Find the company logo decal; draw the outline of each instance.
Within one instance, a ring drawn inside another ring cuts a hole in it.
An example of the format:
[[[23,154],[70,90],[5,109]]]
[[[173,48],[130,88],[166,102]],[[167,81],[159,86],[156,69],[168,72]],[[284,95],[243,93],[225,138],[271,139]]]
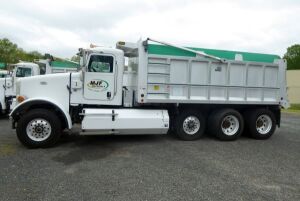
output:
[[[106,91],[109,86],[108,82],[104,80],[91,80],[87,85],[88,89],[94,91]]]

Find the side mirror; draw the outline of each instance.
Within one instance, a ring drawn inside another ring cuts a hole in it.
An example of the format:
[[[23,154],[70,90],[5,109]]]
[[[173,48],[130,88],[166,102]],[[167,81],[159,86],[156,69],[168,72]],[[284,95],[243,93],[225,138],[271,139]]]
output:
[[[80,81],[82,81],[83,83],[85,72],[83,67],[82,70],[80,72]]]

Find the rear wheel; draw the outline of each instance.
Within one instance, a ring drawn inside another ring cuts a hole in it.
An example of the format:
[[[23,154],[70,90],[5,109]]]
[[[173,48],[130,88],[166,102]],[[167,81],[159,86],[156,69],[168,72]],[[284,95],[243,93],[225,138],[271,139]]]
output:
[[[267,139],[271,137],[274,133],[276,129],[276,122],[274,114],[272,111],[265,109],[258,109],[256,110],[247,112],[247,126],[250,132],[251,137],[255,138],[256,139]]]
[[[199,138],[203,135],[205,128],[205,119],[203,115],[200,112],[192,110],[187,110],[182,112],[176,117],[175,124],[175,130],[176,134],[180,139],[185,140],[195,140]]]
[[[218,139],[223,140],[235,140],[240,136],[243,131],[244,127],[244,123],[243,119],[241,115],[238,111],[231,109],[223,109],[214,112],[210,115],[209,120],[209,129],[210,133],[218,138]]]
[[[30,148],[47,147],[54,145],[58,140],[61,134],[61,124],[59,119],[56,114],[51,111],[44,109],[35,109],[28,112],[21,117],[17,124],[17,136],[21,143],[26,146]]]

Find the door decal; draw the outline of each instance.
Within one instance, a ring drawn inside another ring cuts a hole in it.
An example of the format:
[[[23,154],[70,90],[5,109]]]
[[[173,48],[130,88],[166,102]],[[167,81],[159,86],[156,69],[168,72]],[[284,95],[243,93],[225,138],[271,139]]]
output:
[[[109,86],[109,83],[107,81],[98,79],[95,79],[91,80],[91,81],[87,83],[87,88],[91,91],[97,92],[106,91]]]

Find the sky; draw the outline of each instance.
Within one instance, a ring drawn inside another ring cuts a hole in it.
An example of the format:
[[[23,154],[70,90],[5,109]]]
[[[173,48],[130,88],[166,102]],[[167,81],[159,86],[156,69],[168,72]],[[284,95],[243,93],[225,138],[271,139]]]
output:
[[[152,0],[148,1],[138,0],[43,0],[0,0],[0,38],[6,37],[27,51],[37,50],[43,53],[49,53],[59,57],[69,58],[76,54],[79,47],[88,47],[91,43],[110,47],[114,47],[117,41],[137,42],[140,38],[144,39],[148,37],[182,46],[186,46],[256,52],[276,54],[282,56],[286,51],[287,47],[300,42],[300,0],[195,0]]]

